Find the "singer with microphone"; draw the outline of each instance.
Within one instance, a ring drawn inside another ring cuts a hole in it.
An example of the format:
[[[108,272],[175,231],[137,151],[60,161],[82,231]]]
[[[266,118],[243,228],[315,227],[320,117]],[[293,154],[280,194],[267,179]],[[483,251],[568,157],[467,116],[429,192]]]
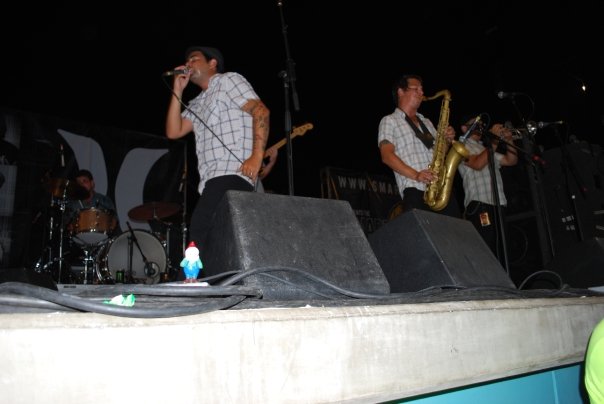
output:
[[[192,46],[185,51],[185,63],[163,75],[173,77],[172,93],[166,117],[166,134],[169,139],[179,139],[194,131],[199,174],[198,192],[200,196],[192,213],[189,242],[194,242],[202,253],[215,209],[227,190],[253,191],[262,166],[269,129],[269,110],[261,100],[251,85],[241,74],[233,72],[225,72],[224,59],[222,53],[216,48],[204,46]],[[182,99],[183,91],[191,82],[202,91],[186,104]],[[184,275],[180,272],[179,279],[184,279]]]
[[[518,162],[517,151],[513,146],[513,132],[502,124],[495,122],[487,132],[482,122],[475,125],[475,118],[462,120],[461,128],[463,132],[470,131],[465,145],[471,155],[459,167],[459,172],[463,180],[464,200],[464,217],[471,222],[493,252],[505,266],[503,248],[501,237],[506,232],[500,232],[498,226],[505,224],[505,208],[507,204],[500,170],[502,166],[513,166]],[[490,164],[489,150],[493,150],[492,164]]]

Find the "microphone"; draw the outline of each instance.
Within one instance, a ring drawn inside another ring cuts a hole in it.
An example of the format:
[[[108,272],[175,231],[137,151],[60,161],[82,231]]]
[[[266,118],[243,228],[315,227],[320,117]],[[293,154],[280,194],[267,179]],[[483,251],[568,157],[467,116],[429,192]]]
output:
[[[564,124],[564,121],[560,120],[561,121],[545,122],[541,121],[537,123],[538,128],[543,128],[547,127],[551,125],[560,125]]]
[[[473,132],[477,124],[480,122],[482,114],[479,114],[474,120],[474,122],[473,122],[465,133],[465,134],[461,136],[459,140],[463,143],[465,142],[467,137]]]
[[[509,98],[512,99],[517,95],[521,94],[520,93],[514,92],[509,92],[499,91],[497,94],[498,98],[501,99]]]
[[[190,70],[187,68],[183,69],[180,69],[167,71],[162,74],[163,78],[164,77],[179,75],[184,75],[188,74]]]
[[[157,265],[153,262],[147,262],[145,265],[145,267],[144,272],[147,277],[152,277],[156,275],[157,273],[157,271],[154,265]]]
[[[64,152],[62,142],[60,145],[60,164],[63,169],[65,167],[65,163]]]

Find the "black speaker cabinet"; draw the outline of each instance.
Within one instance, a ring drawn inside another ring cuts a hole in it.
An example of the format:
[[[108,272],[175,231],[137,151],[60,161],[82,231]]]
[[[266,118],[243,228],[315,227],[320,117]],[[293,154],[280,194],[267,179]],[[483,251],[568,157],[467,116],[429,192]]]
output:
[[[469,221],[422,210],[412,210],[401,215],[381,227],[369,236],[369,242],[390,284],[391,292],[407,292],[418,291],[428,287],[445,285],[466,287],[487,286],[494,286],[515,288],[515,286],[489,248]]]
[[[203,266],[202,277],[232,271],[245,271],[269,269],[282,269],[265,275],[253,274],[243,279],[243,285],[262,289],[264,300],[282,300],[319,299],[327,297],[344,297],[331,288],[297,273],[286,270],[291,268],[318,277],[339,287],[357,292],[385,295],[389,293],[389,285],[349,203],[345,201],[237,191],[228,191],[218,206],[213,219],[213,223],[205,245],[200,247]],[[271,276],[278,277],[286,281],[277,280]]]
[[[598,213],[604,209],[604,157],[601,146],[584,142],[566,144],[564,149],[558,148],[548,149],[543,156],[547,164],[543,169],[543,185],[549,222],[554,249],[557,254],[584,240],[589,240],[602,235],[602,215]]]
[[[40,273],[28,268],[5,268],[0,270],[0,283],[9,282],[18,282],[30,284],[54,290],[57,290],[57,286],[50,275],[47,273]]]
[[[595,237],[572,245],[568,248],[555,255],[551,262],[547,265],[547,269],[558,273],[562,278],[563,282],[572,287],[579,288],[584,288],[604,286],[604,238]]]

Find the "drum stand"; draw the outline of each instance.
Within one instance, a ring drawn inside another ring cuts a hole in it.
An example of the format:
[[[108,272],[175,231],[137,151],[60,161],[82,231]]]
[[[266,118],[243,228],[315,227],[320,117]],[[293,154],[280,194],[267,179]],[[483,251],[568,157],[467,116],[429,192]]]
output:
[[[171,264],[170,255],[170,239],[171,225],[166,226],[166,244],[164,248],[166,253],[166,270],[160,274],[160,282],[168,282],[170,278],[170,276],[169,272],[172,266]]]
[[[63,254],[64,232],[64,216],[66,201],[67,200],[66,195],[66,187],[63,193],[63,196],[60,202],[60,212],[61,212],[60,216],[61,220],[59,234],[60,239],[59,242],[59,253],[58,274],[58,279],[57,283],[61,283],[62,270],[63,266]]]
[[[61,284],[63,272],[63,263],[64,259],[63,255],[64,241],[64,213],[66,208],[67,198],[66,194],[67,190],[65,187],[61,198],[58,203],[59,209],[60,209],[59,228],[58,257],[53,257],[53,242],[55,234],[54,228],[55,224],[55,218],[53,214],[49,214],[49,225],[47,246],[45,248],[47,251],[48,256],[45,264],[41,265],[42,258],[36,263],[35,268],[36,271],[41,272],[49,271],[49,267],[51,267],[54,263],[58,263],[58,272],[56,280],[57,284]],[[53,196],[51,196],[50,206],[52,207],[56,204]],[[52,278],[52,270],[50,270],[50,274]]]
[[[83,284],[87,284],[88,282],[88,271],[89,263],[94,260],[93,259],[90,255],[90,251],[86,245],[83,249],[84,253],[84,273]]]

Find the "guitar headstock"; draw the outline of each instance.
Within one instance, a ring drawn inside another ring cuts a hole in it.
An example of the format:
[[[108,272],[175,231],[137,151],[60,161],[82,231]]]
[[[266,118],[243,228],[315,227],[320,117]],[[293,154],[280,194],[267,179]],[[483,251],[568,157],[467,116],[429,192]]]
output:
[[[306,131],[313,129],[313,124],[311,123],[306,123],[304,124],[294,128],[291,133],[291,136],[299,136],[303,135]]]

